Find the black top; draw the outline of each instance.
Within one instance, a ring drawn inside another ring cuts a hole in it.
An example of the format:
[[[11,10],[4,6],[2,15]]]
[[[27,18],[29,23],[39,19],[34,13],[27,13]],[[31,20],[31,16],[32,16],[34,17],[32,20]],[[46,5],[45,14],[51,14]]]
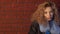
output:
[[[46,33],[40,31],[39,24],[38,25],[37,21],[35,21],[31,24],[30,31],[29,30],[28,34],[44,34]]]

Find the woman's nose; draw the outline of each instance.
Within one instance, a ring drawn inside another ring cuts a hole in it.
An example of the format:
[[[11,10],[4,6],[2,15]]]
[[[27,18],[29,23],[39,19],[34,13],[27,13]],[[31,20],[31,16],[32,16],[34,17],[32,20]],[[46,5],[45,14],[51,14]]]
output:
[[[50,13],[47,14],[50,18],[51,14]]]

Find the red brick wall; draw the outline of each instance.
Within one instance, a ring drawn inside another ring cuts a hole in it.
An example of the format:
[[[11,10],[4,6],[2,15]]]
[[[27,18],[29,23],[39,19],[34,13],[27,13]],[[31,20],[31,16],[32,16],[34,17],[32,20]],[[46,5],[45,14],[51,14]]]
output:
[[[27,34],[29,30],[31,23],[30,19],[31,15],[36,9],[37,5],[45,1],[46,0],[0,0],[0,34]],[[60,1],[59,0],[55,1],[57,0],[52,0],[58,5],[56,6],[60,7]]]

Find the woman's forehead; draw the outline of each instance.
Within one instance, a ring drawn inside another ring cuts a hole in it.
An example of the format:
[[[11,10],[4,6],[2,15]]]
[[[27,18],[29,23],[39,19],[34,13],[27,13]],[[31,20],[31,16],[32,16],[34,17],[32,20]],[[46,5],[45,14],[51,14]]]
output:
[[[48,12],[54,10],[50,7],[46,7],[44,11],[46,12],[47,10]]]

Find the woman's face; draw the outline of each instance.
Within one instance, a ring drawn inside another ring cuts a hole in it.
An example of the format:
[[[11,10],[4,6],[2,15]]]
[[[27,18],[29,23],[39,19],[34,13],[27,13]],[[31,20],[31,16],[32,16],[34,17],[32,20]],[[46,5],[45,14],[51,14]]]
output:
[[[44,11],[44,15],[45,17],[48,21],[52,20],[53,16],[53,9],[50,7],[46,7]]]

